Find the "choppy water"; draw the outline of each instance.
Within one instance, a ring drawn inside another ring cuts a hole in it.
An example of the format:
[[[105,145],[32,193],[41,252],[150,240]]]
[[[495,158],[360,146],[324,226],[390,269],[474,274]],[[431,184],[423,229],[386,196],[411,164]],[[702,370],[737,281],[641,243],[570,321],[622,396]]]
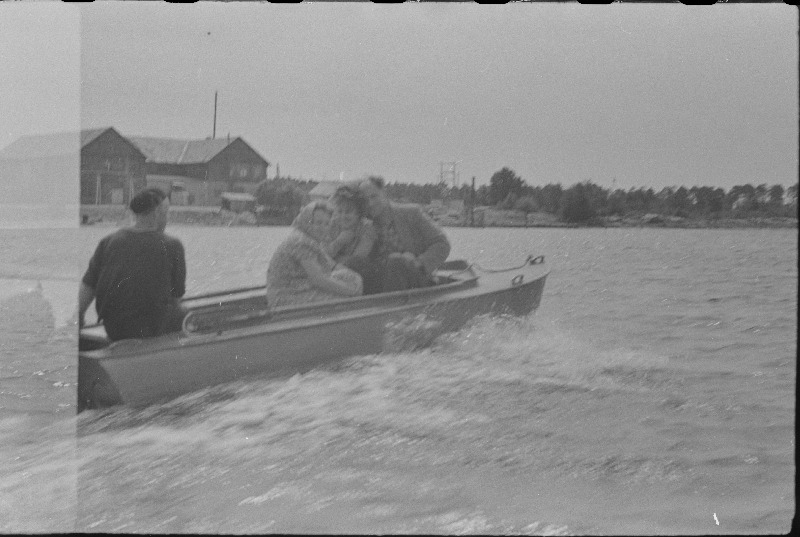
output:
[[[75,284],[96,243],[110,228],[0,232],[0,304],[16,312],[0,342],[0,432],[5,463],[0,471],[0,531],[192,532],[209,533],[686,534],[779,533],[788,531],[795,512],[794,440],[797,307],[797,230],[537,229],[449,229],[456,257],[466,257],[488,267],[517,265],[528,253],[545,254],[551,267],[540,311],[526,319],[484,317],[422,351],[353,358],[291,378],[248,380],[199,392],[157,407],[84,412],[74,419],[75,335],[67,320],[74,309]],[[188,250],[190,294],[262,282],[269,257],[286,228],[174,228]],[[26,315],[45,327],[32,333]],[[42,291],[25,293],[42,280]]]

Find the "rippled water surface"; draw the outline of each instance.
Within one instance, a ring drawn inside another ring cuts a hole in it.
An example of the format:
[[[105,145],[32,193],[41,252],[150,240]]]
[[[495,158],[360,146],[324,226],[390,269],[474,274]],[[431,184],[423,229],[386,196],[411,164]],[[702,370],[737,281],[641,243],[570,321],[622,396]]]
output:
[[[290,378],[251,379],[194,393],[165,404],[137,410],[123,407],[74,415],[75,335],[70,323],[77,281],[97,241],[112,228],[88,228],[77,230],[0,230],[0,305],[4,312],[0,357],[0,430],[4,463],[0,488],[0,531],[181,532],[220,533],[677,534],[787,533],[795,511],[794,437],[797,309],[797,230],[541,229],[448,229],[455,256],[489,267],[518,265],[529,253],[545,255],[551,270],[539,311],[527,318],[483,317],[423,350],[352,358]],[[262,283],[269,257],[288,229],[172,227],[187,247],[190,294]]]

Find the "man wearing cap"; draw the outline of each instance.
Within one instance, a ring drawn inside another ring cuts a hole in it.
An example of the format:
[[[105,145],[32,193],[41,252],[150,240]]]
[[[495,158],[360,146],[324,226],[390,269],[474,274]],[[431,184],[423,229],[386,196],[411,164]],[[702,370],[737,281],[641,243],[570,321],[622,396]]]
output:
[[[185,293],[186,270],[184,248],[179,240],[164,233],[170,201],[160,189],[148,188],[137,194],[131,201],[129,206],[135,217],[135,224],[131,227],[123,228],[103,238],[99,243],[90,261],[79,288],[78,313],[79,325],[83,326],[85,313],[92,301],[96,300],[96,310],[109,338],[113,341],[122,339],[151,337],[175,330],[179,330],[183,312],[179,300]]]
[[[401,204],[390,202],[384,190],[383,178],[373,176],[359,182],[359,189],[366,199],[368,212],[374,223],[377,233],[377,245],[370,259],[353,260],[347,264],[362,276],[365,292],[387,292],[424,287],[432,283],[432,274],[446,259],[450,251],[450,244],[442,229],[425,214],[417,204]]]

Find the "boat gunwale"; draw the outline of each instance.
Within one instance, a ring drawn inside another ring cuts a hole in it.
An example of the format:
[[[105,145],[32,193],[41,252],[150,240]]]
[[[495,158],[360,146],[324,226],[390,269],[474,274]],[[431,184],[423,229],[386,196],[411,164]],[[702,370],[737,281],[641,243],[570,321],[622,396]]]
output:
[[[480,277],[471,270],[471,278],[434,287],[399,291],[365,297],[357,297],[306,306],[288,306],[295,311],[301,311],[308,307],[323,314],[337,306],[350,303],[367,298],[373,301],[387,298],[399,299],[415,297],[422,299],[384,308],[379,304],[370,307],[349,309],[334,313],[335,317],[301,317],[232,328],[226,330],[195,334],[187,334],[183,332],[170,333],[156,338],[121,340],[101,349],[79,352],[79,357],[99,361],[125,359],[146,354],[166,352],[214,343],[222,343],[234,339],[245,339],[264,336],[278,332],[290,332],[327,324],[353,321],[355,319],[372,317],[377,314],[395,314],[403,310],[415,308],[431,304],[441,294],[477,288]],[[549,274],[549,270],[545,270],[535,278],[515,286],[518,289],[534,285]],[[487,292],[487,294],[504,290],[499,288]],[[486,274],[491,280],[495,274]],[[537,272],[545,267],[537,266]],[[518,269],[527,269],[531,267],[521,267]],[[460,297],[452,300],[464,299]]]
[[[316,310],[322,313],[343,305],[355,305],[362,303],[388,301],[400,298],[415,298],[419,296],[431,296],[455,290],[461,287],[476,287],[479,276],[470,270],[470,277],[428,287],[351,297],[309,304],[293,305],[278,307],[273,310],[277,314],[286,314],[312,312]],[[217,303],[210,303],[197,308],[212,308],[216,305],[224,305],[224,300]],[[242,299],[262,297],[265,293],[259,293],[250,297],[246,297]],[[464,270],[457,273],[468,272]],[[447,276],[453,278],[452,274]]]
[[[156,352],[207,344],[212,341],[219,341],[258,336],[271,333],[297,330],[337,322],[342,322],[375,315],[376,311],[393,313],[421,305],[440,295],[477,287],[479,276],[472,271],[463,270],[458,273],[470,273],[468,278],[430,287],[398,291],[343,299],[316,304],[287,306],[283,308],[276,308],[277,313],[309,313],[295,318],[273,319],[257,325],[234,327],[225,330],[202,333],[175,332],[152,338],[142,339],[134,338],[117,341],[97,350],[79,352],[79,356],[99,360],[114,360],[143,354],[143,346]],[[398,300],[405,300],[402,304],[386,307],[379,302],[394,302]],[[367,307],[358,307],[360,301],[377,303]],[[334,311],[341,306],[356,306],[340,311]],[[335,317],[318,318],[327,314]]]

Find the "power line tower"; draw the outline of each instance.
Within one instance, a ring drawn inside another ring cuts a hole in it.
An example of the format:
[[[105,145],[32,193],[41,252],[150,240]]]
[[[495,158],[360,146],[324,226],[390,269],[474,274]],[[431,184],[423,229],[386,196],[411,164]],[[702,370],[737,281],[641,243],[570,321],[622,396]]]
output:
[[[457,168],[458,161],[451,162],[440,162],[439,184],[443,187],[452,186],[455,190],[458,186],[459,178]]]

